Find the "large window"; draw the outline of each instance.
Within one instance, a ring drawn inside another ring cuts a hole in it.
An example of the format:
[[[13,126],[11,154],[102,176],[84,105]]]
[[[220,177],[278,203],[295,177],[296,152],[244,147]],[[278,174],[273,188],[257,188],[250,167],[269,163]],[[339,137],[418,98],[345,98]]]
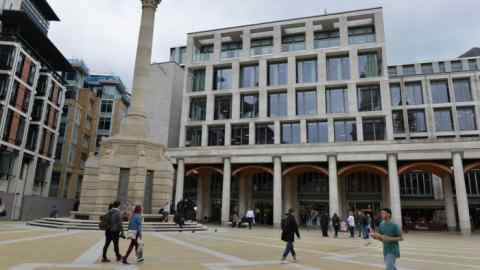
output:
[[[466,189],[468,196],[473,197],[480,197],[480,170],[478,169],[474,169],[466,173],[465,178]]]
[[[249,143],[249,125],[247,124],[243,124],[239,125],[232,125],[231,130],[231,145],[248,145]]]
[[[340,45],[340,34],[338,29],[335,29],[337,30],[315,32],[314,35],[314,47],[317,48],[321,48],[336,47]]]
[[[28,76],[27,80],[27,84],[30,86],[33,86],[36,75],[37,67],[38,66],[34,64],[36,63],[31,62],[30,64]]]
[[[404,122],[403,111],[401,110],[396,110],[392,112],[393,129],[395,134],[398,134],[405,133],[405,127]]]
[[[3,100],[5,100],[7,95],[9,83],[9,76],[4,74],[0,74],[0,101]]]
[[[443,73],[447,71],[446,70],[445,62],[438,62],[439,70],[439,72]]]
[[[300,144],[300,123],[298,122],[291,122],[287,123],[282,123],[281,126],[281,132],[282,144]]]
[[[188,147],[197,146],[201,146],[202,142],[202,127],[200,126],[196,126],[194,127],[187,127],[186,130],[186,140],[185,145]]]
[[[425,132],[427,131],[425,115],[425,111],[423,110],[408,110],[408,120],[409,128],[410,132]]]
[[[425,64],[421,64],[422,73],[425,74],[432,74],[434,73],[433,68],[433,67],[432,63],[423,63]]]
[[[197,70],[192,70],[192,90],[193,92],[204,91],[205,89],[205,69],[195,69]]]
[[[0,45],[0,69],[5,70],[9,70],[11,69],[13,65],[14,55],[14,47],[9,45]]]
[[[368,52],[366,53],[359,53],[358,57],[359,71],[360,78],[363,78],[376,77],[380,76],[382,72],[382,68],[381,59],[378,54],[377,52]]]
[[[406,105],[418,105],[423,104],[423,97],[422,86],[421,82],[410,82],[405,84],[406,96]]]
[[[330,88],[326,90],[327,114],[328,113],[343,113],[348,112],[348,93],[346,88]]]
[[[461,61],[452,61],[451,64],[451,70],[452,72],[456,72],[463,71],[463,65]]]
[[[281,92],[277,93],[272,93],[268,95],[268,115],[271,117],[287,116],[287,93],[285,92]]]
[[[363,119],[363,130],[364,140],[367,141],[385,140],[385,119],[383,118],[367,118]]]
[[[215,120],[219,120],[230,119],[231,117],[231,96],[216,96],[215,98],[214,119]]]
[[[296,96],[296,111],[297,115],[312,115],[317,113],[317,99],[316,90],[303,90],[301,91],[297,91]]]
[[[435,103],[449,103],[450,101],[449,89],[448,85],[448,81],[444,80],[441,80],[437,81],[431,81],[432,102]]]
[[[221,53],[221,58],[224,59],[236,58],[239,57],[242,50],[242,42],[240,41],[235,41],[233,42],[227,42],[222,44]]]
[[[101,105],[101,112],[104,113],[112,113],[113,109],[113,101],[111,100],[102,100]]]
[[[286,85],[288,82],[288,65],[285,61],[280,63],[269,63],[268,68],[268,81],[270,86],[281,85]]]
[[[232,87],[232,69],[229,67],[225,68],[216,68],[214,74],[214,90],[222,90],[231,89]]]
[[[258,117],[259,106],[258,99],[258,94],[243,94],[245,95],[241,95],[240,113],[240,117],[243,118],[254,118]]]
[[[469,67],[469,70],[476,70],[480,68],[478,68],[477,59],[469,59],[468,63]]]
[[[381,182],[384,181],[379,175],[371,172],[363,171],[353,173],[346,177],[345,181],[345,185],[346,193],[354,193],[359,194],[357,193],[373,194],[375,193],[380,194],[382,191],[382,187]]]
[[[327,57],[327,80],[349,80],[350,78],[350,61],[348,55],[343,55],[345,56],[333,56]]]
[[[208,145],[211,146],[223,146],[225,142],[225,130],[224,126],[210,126],[208,130]]]
[[[326,121],[311,121],[307,123],[307,139],[308,143],[327,143],[328,141],[328,122]]]
[[[402,100],[401,89],[400,84],[396,83],[394,84],[390,84],[390,89],[391,103],[392,107],[399,106],[403,105]]]
[[[476,120],[474,107],[457,107],[457,109],[458,121],[460,130],[465,130],[463,131],[470,130],[476,130]]]
[[[243,88],[254,88],[259,86],[259,71],[258,64],[254,64],[256,65],[249,65],[241,66],[240,83],[240,87]]]
[[[371,85],[367,86],[359,86],[357,90],[358,98],[358,107],[359,111],[363,112],[366,111],[378,111],[382,109],[380,89],[378,85]]]
[[[414,75],[416,74],[416,70],[414,65],[404,65],[403,67],[402,65],[403,71],[403,75]]]
[[[433,191],[432,174],[425,172],[412,172],[406,173],[401,175],[399,180],[400,188],[400,192],[401,196],[410,197],[433,197]]]
[[[471,101],[473,100],[472,96],[470,79],[454,79],[453,82],[455,97],[456,102],[466,102]]]
[[[282,37],[282,51],[294,51],[305,50],[305,34],[296,34],[294,35],[289,35]]]
[[[213,53],[214,48],[213,44],[206,44],[208,45],[203,45],[199,47],[195,48],[195,51],[193,55],[193,61],[196,62],[200,62],[209,61],[211,56]]]
[[[107,117],[101,117],[99,120],[99,122],[98,129],[105,130],[110,130],[111,124],[111,118]]]
[[[452,131],[453,129],[452,117],[451,110],[449,109],[436,109],[434,110],[436,131]]]
[[[353,120],[337,120],[334,122],[335,130],[335,141],[338,142],[342,142],[355,141],[357,140],[356,121],[352,119]]]
[[[15,74],[18,78],[22,79],[22,74],[25,61],[25,54],[21,53],[20,53],[18,58],[17,59],[17,64]]]
[[[190,112],[189,114],[190,120],[195,121],[204,121],[206,118],[206,98],[204,97],[198,97],[196,98],[192,98],[190,102]]]
[[[267,38],[253,39],[251,41],[251,52],[250,52],[252,56],[261,55],[271,54],[272,53],[273,45],[273,40],[272,36]]]
[[[317,60],[315,59],[309,59],[307,60],[297,60],[297,83],[312,83],[317,82]]]
[[[375,42],[376,38],[375,37],[375,32],[373,24],[368,26],[351,27],[348,29],[349,33],[349,44],[357,44],[370,43]]]
[[[258,144],[274,144],[274,133],[275,128],[273,123],[265,123],[263,124],[256,124],[255,129],[255,143]]]

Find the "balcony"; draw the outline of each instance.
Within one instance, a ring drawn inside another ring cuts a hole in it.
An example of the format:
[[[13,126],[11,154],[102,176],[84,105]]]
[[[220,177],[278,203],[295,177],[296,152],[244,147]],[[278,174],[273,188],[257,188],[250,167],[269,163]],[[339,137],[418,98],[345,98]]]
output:
[[[285,52],[300,51],[305,50],[305,34],[301,34],[297,35],[298,34],[294,35],[291,35],[283,37],[282,42],[282,51]]]
[[[351,28],[349,30],[349,44],[352,45],[369,43],[373,43],[376,42],[376,37],[375,33],[374,28],[373,26],[361,26],[363,27],[359,27]]]
[[[241,41],[239,42],[233,42],[223,43],[222,46],[221,59],[227,59],[238,58],[241,56],[242,48],[242,43]]]
[[[221,56],[222,59],[228,59],[239,58],[241,55],[242,50],[240,49],[236,49],[238,50],[234,50],[222,51]]]
[[[192,60],[194,62],[207,62],[211,60],[213,52],[213,44],[209,44],[211,45],[204,45],[198,48],[195,48]]]
[[[252,47],[250,50],[250,55],[252,56],[269,55],[273,53],[273,46],[265,46],[261,47]]]

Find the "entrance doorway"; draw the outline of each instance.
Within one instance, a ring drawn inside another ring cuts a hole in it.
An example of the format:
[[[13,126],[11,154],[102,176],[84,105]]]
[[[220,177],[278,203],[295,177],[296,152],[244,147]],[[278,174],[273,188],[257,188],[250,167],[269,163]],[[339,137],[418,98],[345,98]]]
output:
[[[252,180],[252,191],[251,191],[255,213],[255,219],[257,224],[264,225],[273,225],[273,176],[268,173],[260,173],[253,175]]]

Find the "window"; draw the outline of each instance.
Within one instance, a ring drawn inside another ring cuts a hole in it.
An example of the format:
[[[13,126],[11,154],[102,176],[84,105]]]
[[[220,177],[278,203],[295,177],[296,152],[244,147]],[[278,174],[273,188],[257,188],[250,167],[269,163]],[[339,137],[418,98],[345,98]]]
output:
[[[359,72],[360,78],[362,78],[377,77],[381,75],[382,69],[381,71],[381,66],[382,66],[380,57],[379,57],[377,52],[370,52],[366,53],[360,53],[358,57],[359,57]]]
[[[351,27],[348,29],[349,33],[349,44],[359,44],[375,42],[375,33],[374,26],[361,26],[359,27]]]
[[[208,134],[208,145],[211,146],[223,146],[224,144],[225,129],[224,126],[215,126],[213,127],[209,127]]]
[[[317,99],[316,90],[303,90],[301,91],[297,91],[296,96],[296,110],[297,115],[312,115],[317,113]]]
[[[327,143],[329,135],[328,134],[328,122],[326,121],[311,121],[307,123],[307,137],[308,143]]]
[[[4,74],[0,74],[0,101],[3,100],[5,100],[7,95],[9,83],[9,76]]]
[[[205,97],[201,97],[197,98],[192,98],[190,102],[190,115],[189,113],[190,120],[195,121],[204,121],[206,118],[206,103],[207,101]]]
[[[101,112],[104,113],[112,113],[113,109],[113,101],[111,100],[102,100],[101,107]]]
[[[469,66],[469,70],[476,70],[480,68],[478,68],[477,59],[469,59],[468,62]]]
[[[461,61],[452,61],[451,64],[451,71],[454,72],[463,71],[463,66]]]
[[[360,112],[369,111],[378,111],[382,109],[381,102],[381,97],[380,90],[378,85],[371,85],[369,86],[358,86],[357,90],[358,100],[358,108]]]
[[[240,87],[243,88],[251,88],[258,87],[259,85],[259,69],[258,64],[254,64],[256,65],[249,65],[241,66],[240,83]]]
[[[471,101],[473,100],[472,96],[470,79],[454,79],[453,82],[454,89],[456,102],[466,102]]]
[[[275,128],[273,123],[267,123],[263,124],[256,124],[255,129],[255,143],[260,145],[267,144],[274,144],[274,133]]]
[[[198,127],[187,127],[186,130],[186,141],[185,143],[187,147],[200,146],[201,146],[202,142],[202,127],[200,126]]]
[[[288,65],[285,61],[280,63],[269,63],[268,68],[268,81],[270,86],[281,85],[286,85],[288,82]]]
[[[294,51],[305,50],[305,34],[296,34],[294,35],[289,35],[282,37],[282,51]]]
[[[17,64],[15,74],[17,77],[21,79],[22,77],[23,68],[25,60],[25,55],[22,53],[20,53],[18,58],[17,60]]]
[[[366,141],[370,141],[385,140],[385,119],[383,118],[365,118],[367,119],[363,119],[363,130],[364,140]]]
[[[65,133],[66,125],[66,123],[61,123],[59,129],[59,137],[64,137]]]
[[[478,169],[471,169],[465,176],[466,187],[467,193],[469,197],[480,197],[480,170]]]
[[[388,67],[388,72],[389,76],[395,76],[399,75],[397,73],[397,67],[395,66],[390,66],[392,67]]]
[[[99,120],[99,122],[98,129],[105,130],[110,130],[111,124],[111,118],[101,117]]]
[[[433,67],[432,63],[423,63],[425,64],[421,64],[422,73],[428,75],[428,74],[432,74],[434,73],[433,71]]]
[[[192,70],[192,90],[193,92],[204,91],[205,89],[205,69],[195,69],[197,70]]]
[[[432,174],[428,172],[408,172],[410,173],[405,173],[401,175],[399,179],[400,181],[400,192],[401,196],[410,197],[433,197],[433,189]]]
[[[253,39],[251,41],[251,56],[272,54],[273,42],[273,38],[271,37],[267,37],[269,38]]]
[[[236,42],[231,42],[223,43],[222,45],[221,54],[221,58],[224,59],[236,58],[239,57],[242,50],[242,42],[234,41]]]
[[[208,61],[210,60],[210,56],[213,54],[213,50],[214,48],[213,44],[208,44],[210,45],[204,45],[198,48],[196,48],[193,57],[193,61],[196,62],[201,62]]]
[[[409,128],[410,132],[425,132],[427,131],[425,115],[425,111],[423,110],[408,110],[407,115],[408,113],[408,120]]]
[[[297,83],[312,83],[317,82],[317,60],[315,59],[309,59],[307,60],[297,60]]]
[[[231,96],[216,96],[215,99],[215,103],[214,120],[219,120],[230,119],[231,117]]]
[[[448,81],[444,80],[439,80],[441,81],[431,81],[432,102],[435,103],[448,103],[450,102],[450,98],[448,85]]]
[[[439,67],[439,72],[443,73],[447,71],[446,70],[445,62],[440,62],[438,63]]]
[[[317,48],[321,48],[336,47],[340,45],[340,34],[338,28],[337,30],[327,31],[315,32],[314,35],[314,47]]]
[[[334,122],[335,132],[335,141],[338,142],[356,141],[357,140],[356,127],[356,121],[354,120],[337,120]]]
[[[27,80],[27,84],[32,87],[36,76],[37,66],[32,61],[30,64],[28,76]]]
[[[9,45],[0,45],[0,69],[5,70],[9,70],[11,69],[13,65],[14,55],[14,47]]]
[[[270,117],[286,116],[287,114],[287,93],[285,92],[281,92],[279,93],[272,93],[268,95],[268,113]]]
[[[390,89],[391,103],[392,107],[399,106],[403,105],[402,101],[401,90],[400,84],[394,83],[396,84],[390,84]]]
[[[327,57],[327,80],[349,80],[350,78],[350,61],[348,56],[330,56],[332,57]]]
[[[422,86],[421,82],[408,82],[410,83],[405,83],[406,97],[406,105],[418,105],[423,104],[423,93]]]
[[[231,89],[232,87],[232,69],[229,67],[225,68],[216,68],[214,74],[214,90],[220,90]]]
[[[281,136],[282,140],[281,143],[284,144],[300,144],[300,123],[298,122],[293,122],[289,123],[282,123],[281,126]]]
[[[476,122],[475,111],[473,107],[457,107],[457,109],[458,121],[460,130],[464,131],[471,130],[476,130]]]
[[[71,81],[76,81],[77,77],[77,73],[75,72],[66,72],[65,77],[66,80]]]
[[[416,73],[415,66],[413,65],[404,65],[403,68],[403,75],[415,75]]]
[[[403,111],[399,110],[396,110],[392,112],[393,128],[395,134],[400,134],[405,133]]]
[[[242,118],[254,118],[258,117],[259,108],[258,99],[258,94],[243,94],[245,95],[241,95],[240,116]]]
[[[327,114],[328,113],[343,113],[348,112],[348,93],[346,88],[330,88],[326,90]]]
[[[231,142],[232,145],[248,145],[249,143],[249,125],[247,124],[245,125],[232,125],[232,129]]]

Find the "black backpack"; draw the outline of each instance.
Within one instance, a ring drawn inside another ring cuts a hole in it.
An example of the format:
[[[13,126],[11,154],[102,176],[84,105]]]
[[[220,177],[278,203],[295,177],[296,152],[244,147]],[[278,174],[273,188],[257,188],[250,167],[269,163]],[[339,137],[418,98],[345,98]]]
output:
[[[105,214],[106,215],[100,216],[99,229],[105,231],[107,231],[111,229],[112,227],[112,212],[110,211]]]

